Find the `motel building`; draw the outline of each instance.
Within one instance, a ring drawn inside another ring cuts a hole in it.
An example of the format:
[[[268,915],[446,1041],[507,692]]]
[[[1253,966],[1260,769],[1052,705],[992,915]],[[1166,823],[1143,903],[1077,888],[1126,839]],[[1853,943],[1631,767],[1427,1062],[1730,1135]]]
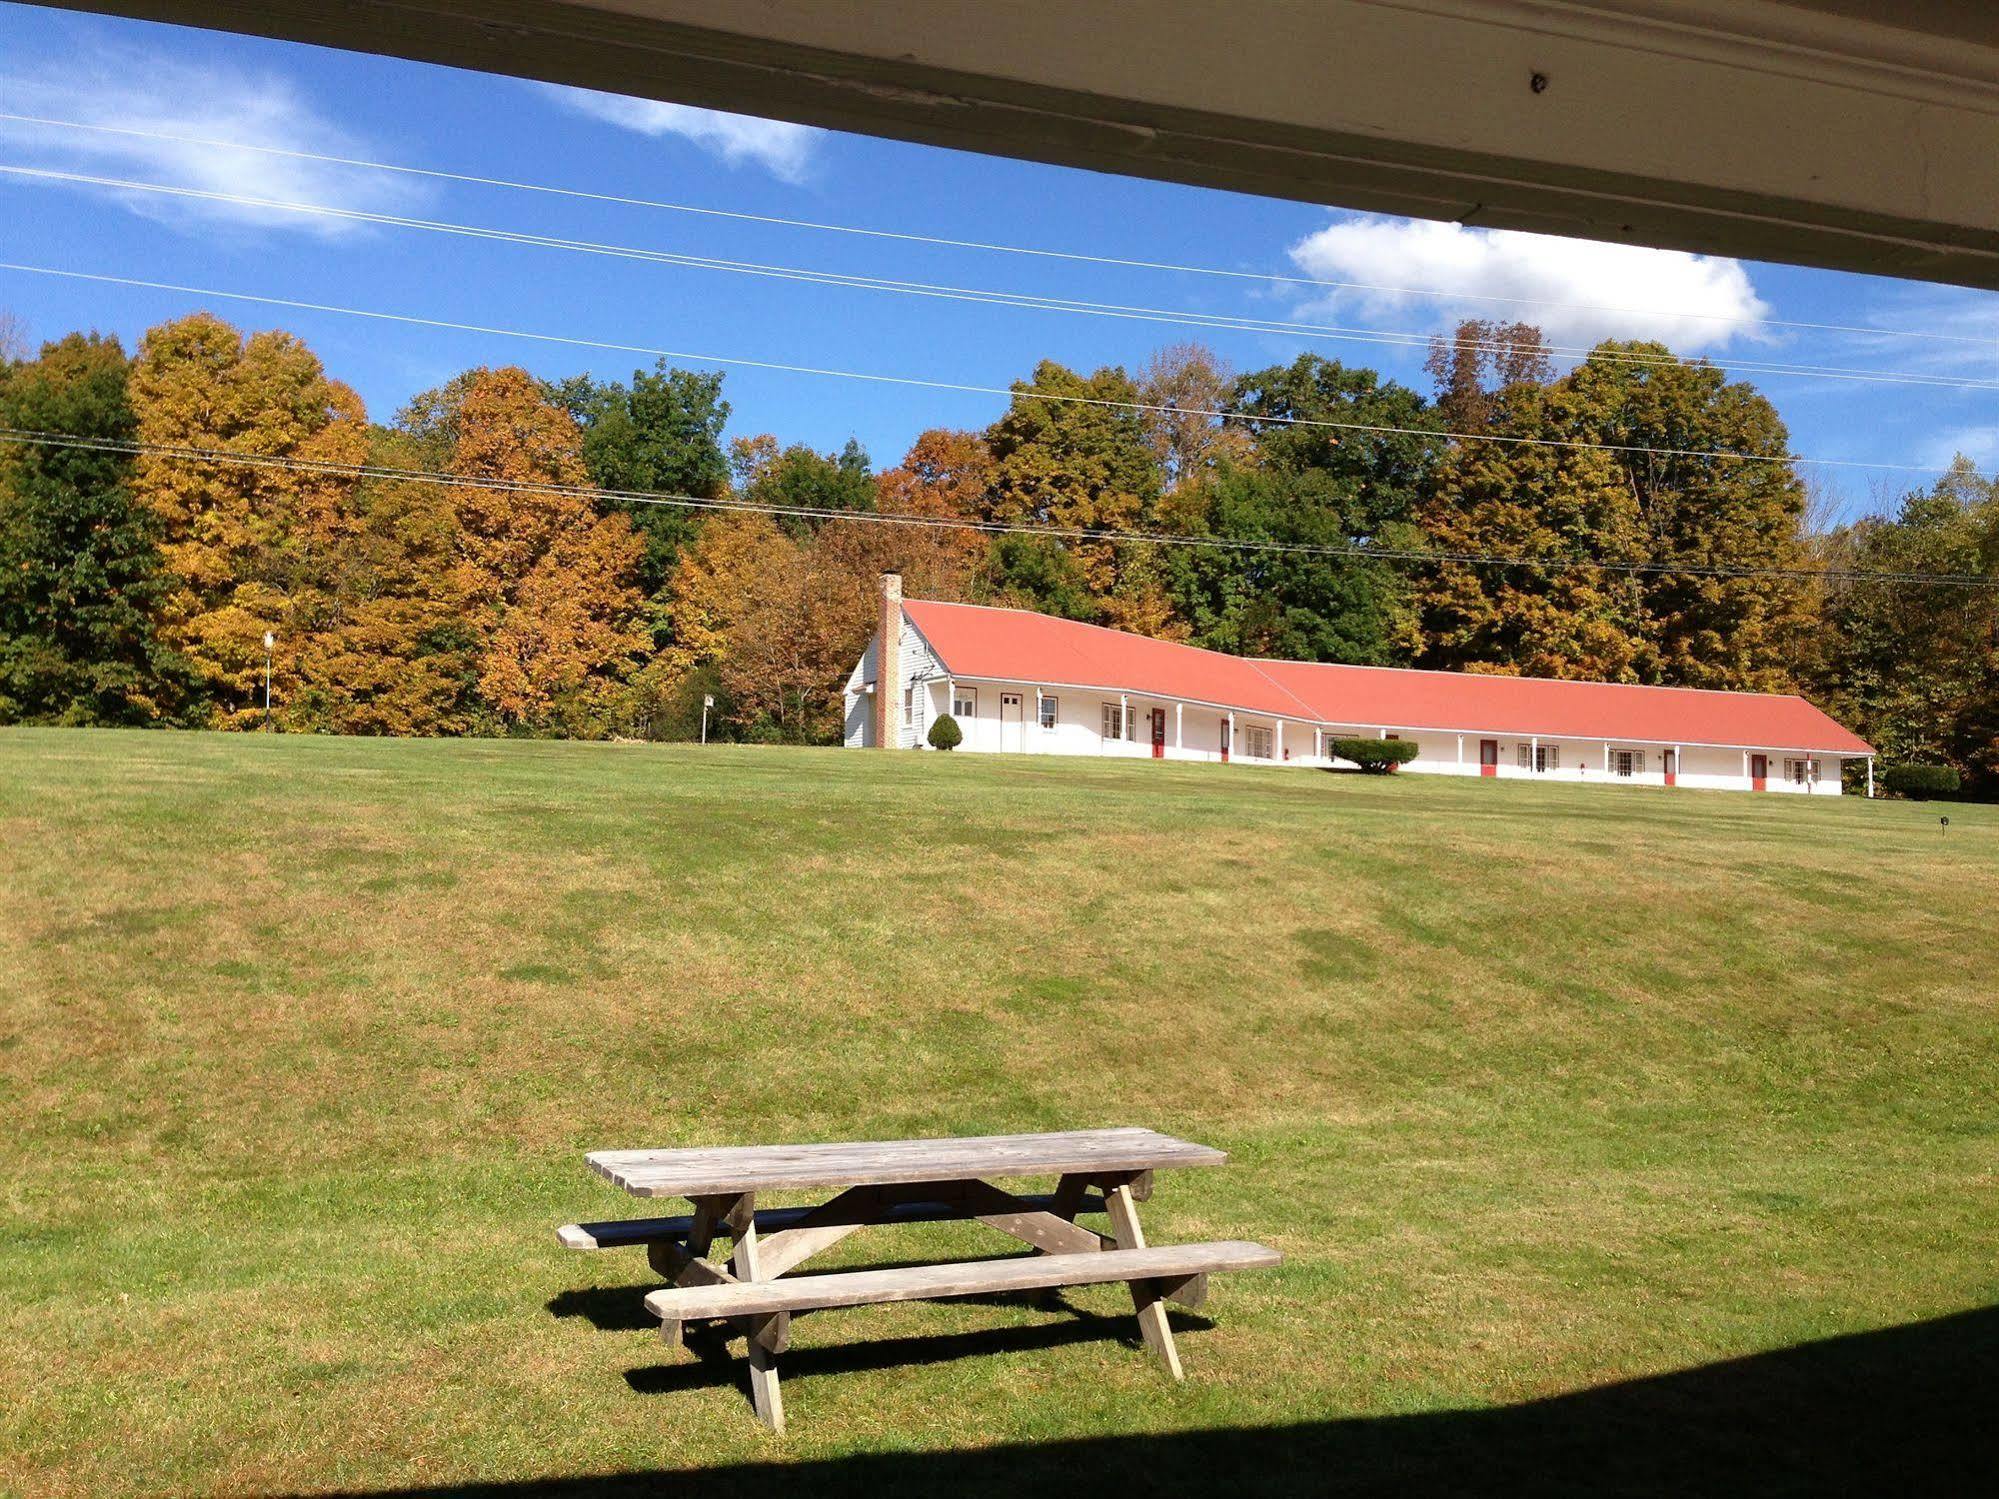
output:
[[[1868,794],[1873,788],[1873,748],[1798,696],[1583,682],[1244,658],[1022,610],[902,599],[899,575],[882,578],[880,624],[845,688],[845,743],[850,747],[925,748],[931,723],[947,712],[958,720],[966,751],[1151,758],[1327,768],[1332,741],[1354,737],[1407,738],[1419,747],[1404,772],[1827,795],[1841,795],[1844,761],[1866,759]]]

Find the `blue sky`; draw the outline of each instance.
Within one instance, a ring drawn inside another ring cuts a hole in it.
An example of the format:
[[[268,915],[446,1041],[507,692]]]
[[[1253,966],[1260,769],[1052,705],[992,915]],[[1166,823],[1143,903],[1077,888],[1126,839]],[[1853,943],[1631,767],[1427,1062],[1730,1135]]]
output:
[[[410,165],[757,214],[1253,273],[1241,280],[962,250],[398,176],[269,155],[0,122],[0,164],[784,266],[1210,316],[1426,335],[1465,315],[1530,317],[1564,347],[1606,336],[1655,336],[1722,362],[1806,364],[1975,383],[1970,387],[1761,372],[1747,375],[1779,405],[1800,453],[1855,463],[1941,465],[1957,450],[1999,467],[1999,295],[1912,283],[1438,226],[893,143],[333,51],[0,3],[0,111]],[[1141,362],[1162,343],[1198,337],[1245,370],[1314,350],[1427,388],[1417,348],[1286,331],[1194,329],[1158,321],[982,305],[501,243],[268,208],[0,174],[0,260],[672,351],[1002,387],[1048,356],[1080,368]],[[37,340],[84,326],[135,339],[149,325],[206,305],[242,326],[291,328],[386,421],[410,395],[471,365],[519,362],[541,374],[624,377],[651,357],[0,270],[0,304]],[[727,375],[732,435],[767,431],[829,450],[856,436],[884,468],[926,426],[985,424],[1003,398],[738,368]],[[1924,474],[1828,466],[1816,471],[1846,513],[1877,507]],[[1401,294],[1268,283],[1271,275],[1394,286]],[[1864,333],[1773,327],[1771,321],[1846,324]]]

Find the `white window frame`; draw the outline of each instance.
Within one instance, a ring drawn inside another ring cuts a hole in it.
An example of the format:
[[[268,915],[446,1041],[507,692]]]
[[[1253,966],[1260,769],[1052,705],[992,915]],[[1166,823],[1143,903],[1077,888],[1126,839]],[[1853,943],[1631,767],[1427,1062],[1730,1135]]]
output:
[[[1543,744],[1536,746],[1522,741],[1517,747],[1518,769],[1530,770],[1536,774],[1544,774],[1560,769],[1560,745]]]
[[[1121,704],[1109,702],[1102,703],[1101,729],[1102,737],[1106,740],[1121,740],[1129,738],[1128,727],[1125,722],[1125,711]]]
[[[1263,760],[1274,760],[1273,731],[1270,726],[1245,723],[1242,727],[1243,741],[1242,752],[1247,758]]]
[[[903,688],[902,723],[904,728],[913,728],[915,723],[916,684],[912,681]]]
[[[1037,721],[1041,729],[1046,732],[1052,732],[1059,726],[1059,698],[1055,696],[1037,694]]]
[[[1817,757],[1805,757],[1801,758],[1785,757],[1784,762],[1785,780],[1793,784],[1809,786],[1817,781],[1820,775]]]
[[[954,686],[952,693],[952,715],[960,720],[977,718],[977,689],[973,687]]]
[[[1610,755],[1612,774],[1622,778],[1632,778],[1646,773],[1646,758],[1644,750],[1613,748]]]

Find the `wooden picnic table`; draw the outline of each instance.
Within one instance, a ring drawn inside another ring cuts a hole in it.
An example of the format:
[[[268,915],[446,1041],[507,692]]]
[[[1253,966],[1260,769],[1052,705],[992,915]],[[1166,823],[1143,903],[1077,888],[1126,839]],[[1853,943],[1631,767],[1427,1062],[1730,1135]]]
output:
[[[1137,1213],[1157,1170],[1223,1164],[1225,1152],[1138,1127],[1055,1133],[800,1145],[596,1151],[585,1156],[590,1168],[636,1197],[686,1197],[695,1211],[687,1216],[566,1225],[557,1236],[568,1248],[595,1249],[642,1244],[668,1286],[646,1297],[669,1343],[696,1337],[717,1319],[746,1336],[753,1399],[759,1418],[779,1432],[785,1423],[775,1360],[788,1343],[790,1316],[826,1307],[1117,1281],[1128,1282],[1144,1342],[1176,1380],[1183,1375],[1164,1304],[1201,1305],[1208,1273],[1276,1264],[1280,1256],[1261,1245],[1239,1241],[1148,1247]],[[865,1226],[972,1219],[1030,1245],[1038,1255],[815,1275],[772,1284]],[[833,1190],[836,1194],[814,1206],[758,1209],[757,1193]],[[1057,1183],[1049,1194],[1018,1194],[995,1184],[1012,1178],[1053,1176]],[[1096,1212],[1109,1217],[1109,1235],[1084,1227],[1075,1219]],[[710,1256],[721,1236],[735,1241],[726,1266]]]

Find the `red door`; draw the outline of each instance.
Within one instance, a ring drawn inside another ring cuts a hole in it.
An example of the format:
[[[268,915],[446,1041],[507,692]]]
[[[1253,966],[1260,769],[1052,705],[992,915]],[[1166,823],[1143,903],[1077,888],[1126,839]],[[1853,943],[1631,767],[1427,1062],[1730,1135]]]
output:
[[[1755,791],[1761,792],[1767,789],[1768,756],[1760,754],[1751,754],[1750,762],[1752,786]]]
[[[1155,708],[1151,714],[1151,737],[1152,757],[1163,758],[1166,732],[1166,715],[1163,708]]]
[[[1671,749],[1664,751],[1663,758],[1664,784],[1669,787],[1677,785],[1677,753]]]
[[[1223,763],[1228,763],[1230,755],[1230,721],[1225,718],[1220,721],[1219,732],[1220,758]]]
[[[1497,772],[1499,747],[1496,739],[1483,739],[1480,743],[1479,757],[1480,775],[1488,777],[1495,777]]]

